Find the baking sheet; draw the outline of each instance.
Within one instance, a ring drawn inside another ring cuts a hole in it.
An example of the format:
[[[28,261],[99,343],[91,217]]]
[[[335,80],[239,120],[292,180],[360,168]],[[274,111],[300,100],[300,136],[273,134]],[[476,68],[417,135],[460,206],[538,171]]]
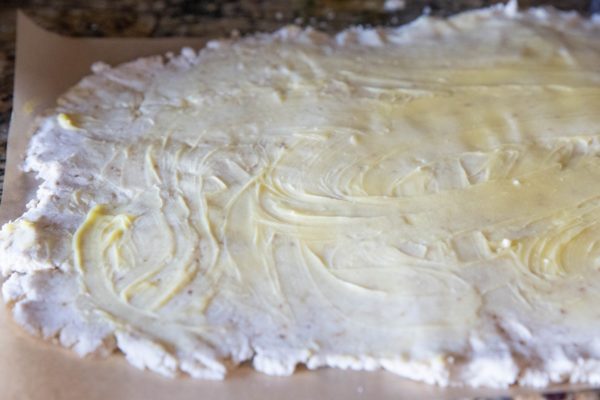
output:
[[[312,371],[301,369],[290,378],[271,377],[255,372],[247,365],[233,372],[223,381],[205,381],[186,378],[168,379],[154,373],[138,370],[127,364],[122,356],[115,355],[105,359],[80,359],[69,351],[33,338],[12,322],[6,308],[0,305],[0,399],[64,400],[127,399],[133,400],[172,399],[289,399],[420,398],[495,397],[534,392],[527,389],[499,391],[480,389],[442,389],[406,380],[385,371],[369,372],[342,371],[331,369]],[[88,73],[91,63],[101,60],[112,65],[143,56],[179,50],[182,46],[201,47],[206,40],[195,38],[152,39],[78,39],[62,37],[42,30],[20,12],[18,18],[13,114],[10,127],[4,192],[0,209],[0,224],[20,216],[35,189],[35,181],[18,170],[36,117],[54,104],[54,99]]]

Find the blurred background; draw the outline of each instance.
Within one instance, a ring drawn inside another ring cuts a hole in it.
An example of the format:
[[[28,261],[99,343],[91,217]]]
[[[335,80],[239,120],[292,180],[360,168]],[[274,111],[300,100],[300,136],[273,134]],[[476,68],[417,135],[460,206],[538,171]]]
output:
[[[483,7],[507,1],[471,0],[240,0],[205,1],[178,0],[4,0],[1,7],[8,9],[22,8],[45,28],[65,34],[79,36],[124,36],[223,35],[234,29],[242,33],[273,30],[282,25],[292,23],[315,26],[328,31],[340,30],[351,24],[380,25],[396,25],[408,22],[425,12],[435,15],[446,16],[463,10]],[[583,14],[591,13],[596,2],[588,0],[520,0],[520,7],[551,5],[562,10],[575,10]]]

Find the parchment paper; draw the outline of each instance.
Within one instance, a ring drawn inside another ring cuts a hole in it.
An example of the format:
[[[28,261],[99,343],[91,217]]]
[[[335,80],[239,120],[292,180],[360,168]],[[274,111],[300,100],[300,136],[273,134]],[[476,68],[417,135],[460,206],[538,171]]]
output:
[[[329,399],[446,398],[515,395],[517,390],[495,391],[490,390],[442,389],[406,380],[385,371],[371,372],[360,372],[325,369],[314,371],[300,369],[291,377],[271,377],[255,372],[248,366],[241,367],[222,381],[193,380],[188,378],[168,379],[154,373],[138,370],[127,364],[120,354],[104,359],[80,359],[69,351],[30,336],[13,322],[8,311],[0,301],[0,399],[88,400],[113,399],[143,400],[164,399]],[[35,117],[54,105],[55,98],[90,72],[89,67],[95,61],[103,61],[113,65],[143,56],[179,50],[183,46],[201,47],[206,40],[196,38],[156,39],[79,39],[61,37],[36,27],[24,14],[19,13],[18,18],[14,96],[14,105],[10,129],[4,193],[0,210],[0,224],[20,216],[35,188],[35,181],[21,172],[19,166],[32,130]],[[532,390],[518,390],[522,394]]]

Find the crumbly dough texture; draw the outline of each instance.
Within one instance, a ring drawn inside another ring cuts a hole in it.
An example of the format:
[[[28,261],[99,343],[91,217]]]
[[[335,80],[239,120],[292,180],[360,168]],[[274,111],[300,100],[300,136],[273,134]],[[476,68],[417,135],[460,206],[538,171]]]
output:
[[[256,370],[275,375],[291,375],[298,364],[369,370],[383,368],[409,378],[441,385],[504,386],[514,384],[538,386],[567,381],[600,384],[600,139],[600,23],[540,8],[521,13],[512,4],[439,20],[425,16],[400,29],[351,29],[332,37],[314,31],[291,28],[239,40],[213,42],[198,53],[187,48],[178,56],[143,58],[120,66],[94,65],[93,72],[59,99],[56,110],[41,120],[23,165],[40,179],[39,191],[23,216],[3,226],[0,236],[2,295],[17,322],[32,333],[56,341],[80,354],[122,352],[131,364],[170,376],[182,373],[195,377],[221,378],[237,364],[251,359]]]

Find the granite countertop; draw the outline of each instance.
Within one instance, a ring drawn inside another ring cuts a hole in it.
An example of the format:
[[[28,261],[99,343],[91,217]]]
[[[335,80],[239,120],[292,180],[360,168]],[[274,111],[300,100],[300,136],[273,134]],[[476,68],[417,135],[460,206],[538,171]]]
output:
[[[262,31],[271,31],[291,23],[306,26],[312,26],[328,32],[335,32],[351,25],[369,25],[395,26],[410,22],[425,12],[440,16],[447,16],[463,10],[483,7],[503,2],[499,0],[287,0],[119,0],[3,0],[0,4],[0,188],[3,182],[6,151],[6,143],[12,103],[12,93],[14,72],[16,9],[22,9],[41,26],[48,30],[69,36],[86,37],[146,37],[187,36],[220,37]],[[575,10],[584,15],[600,11],[600,0],[519,0],[520,7],[551,5],[563,10]],[[520,396],[521,400],[549,399],[600,400],[600,393],[590,391],[573,394],[558,393],[545,396]]]

